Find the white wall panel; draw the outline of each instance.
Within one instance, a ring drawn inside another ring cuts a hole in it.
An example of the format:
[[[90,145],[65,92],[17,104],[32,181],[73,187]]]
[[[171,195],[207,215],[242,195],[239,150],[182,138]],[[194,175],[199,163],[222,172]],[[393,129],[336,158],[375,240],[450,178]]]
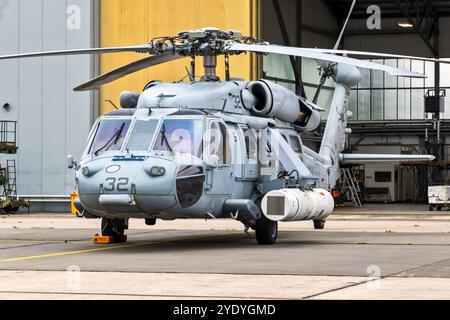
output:
[[[93,118],[93,97],[91,93],[74,93],[71,88],[91,78],[93,74],[93,58],[89,56],[40,58],[22,60],[19,62],[15,60],[0,62],[0,69],[2,76],[0,80],[0,120],[13,120],[19,123],[18,143],[20,148],[17,156],[18,166],[19,193],[29,195],[68,195],[74,188],[74,174],[65,167],[66,154],[73,154],[76,159],[81,155]],[[0,54],[35,51],[90,47],[93,45],[94,32],[93,23],[93,0],[6,0],[4,6],[0,8]],[[79,10],[81,23],[79,28],[67,28],[68,6],[76,6]],[[34,210],[49,210],[62,208],[34,205]],[[7,102],[11,104],[11,108],[8,112],[1,107]],[[0,156],[0,161],[3,165],[5,160],[15,157]]]

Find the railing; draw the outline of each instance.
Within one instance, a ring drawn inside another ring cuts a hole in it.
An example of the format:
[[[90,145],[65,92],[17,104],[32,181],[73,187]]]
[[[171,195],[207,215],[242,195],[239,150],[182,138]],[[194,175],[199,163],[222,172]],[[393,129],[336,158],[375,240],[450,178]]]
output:
[[[56,203],[70,203],[71,199],[70,195],[20,195],[19,198],[23,198],[27,199],[31,202]]]

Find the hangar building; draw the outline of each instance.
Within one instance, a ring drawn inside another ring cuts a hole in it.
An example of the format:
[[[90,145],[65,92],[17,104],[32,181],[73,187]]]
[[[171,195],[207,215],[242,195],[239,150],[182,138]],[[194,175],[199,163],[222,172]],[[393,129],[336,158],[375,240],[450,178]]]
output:
[[[180,31],[208,26],[238,30],[274,43],[295,46],[333,48],[351,4],[351,0],[174,0],[170,1],[152,0],[0,0],[0,54],[49,50],[147,43],[152,37],[176,34]],[[74,93],[71,88],[103,72],[139,58],[138,54],[115,54],[101,57],[88,56],[47,58],[0,62],[0,120],[18,121],[18,151],[16,155],[19,193],[33,200],[32,210],[55,211],[68,210],[68,196],[74,189],[74,173],[66,169],[65,160],[67,153],[79,157],[92,124],[99,115],[114,109],[122,90],[141,90],[150,80],[175,81],[185,77],[185,60],[143,71],[106,86],[98,92]],[[375,201],[424,201],[427,184],[448,182],[447,165],[450,155],[447,133],[450,129],[450,99],[446,99],[441,110],[425,113],[425,96],[428,91],[445,90],[450,94],[450,68],[447,64],[439,67],[412,59],[377,59],[382,63],[425,73],[429,77],[424,80],[397,79],[374,71],[363,72],[363,81],[356,90],[351,106],[354,116],[351,126],[353,132],[348,141],[348,150],[366,153],[432,153],[440,159],[435,165],[367,165],[354,168],[369,198]],[[450,58],[450,1],[412,0],[373,1],[359,0],[344,37],[343,48],[348,49],[433,57]],[[248,55],[232,59],[233,76],[252,79],[263,77],[280,83],[310,98],[314,97],[319,80],[316,64],[306,59],[291,59],[274,55],[261,58]],[[325,108],[329,107],[333,86],[332,82],[327,82],[319,97],[318,104]],[[317,132],[306,139],[309,145],[316,147],[321,135]]]

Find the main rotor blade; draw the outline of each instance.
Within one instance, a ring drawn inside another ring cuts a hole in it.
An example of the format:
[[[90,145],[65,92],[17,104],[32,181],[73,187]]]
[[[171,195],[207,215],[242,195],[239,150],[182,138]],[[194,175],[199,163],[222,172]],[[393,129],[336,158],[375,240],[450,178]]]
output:
[[[131,63],[123,66],[93,79],[75,88],[74,91],[85,91],[97,89],[102,85],[112,82],[125,76],[134,73],[152,66],[154,66],[175,60],[184,58],[186,57],[178,55],[174,55],[171,53],[165,53],[159,55],[151,56]]]
[[[407,59],[415,60],[438,63],[450,64],[450,61],[439,59],[423,57],[413,56],[401,55],[384,53],[370,52],[360,51],[344,50],[326,49],[322,49],[313,48],[307,49],[312,51],[330,54],[354,55],[365,56],[376,58]]]
[[[147,53],[151,53],[153,50],[152,46],[148,44],[143,45],[129,46],[120,47],[98,48],[77,49],[71,50],[50,51],[19,54],[16,54],[0,56],[0,60],[17,59],[39,57],[58,56],[77,55],[90,54],[113,53],[126,52]]]
[[[383,71],[391,75],[396,76],[416,78],[426,78],[425,75],[415,72],[384,65],[362,60],[355,59],[346,57],[323,53],[319,51],[315,51],[314,49],[308,49],[302,48],[267,45],[236,44],[235,44],[229,48],[229,51],[245,51],[261,53],[268,53],[295,56],[313,59],[345,64],[367,69]]]
[[[338,49],[340,44],[342,40],[342,38],[344,34],[347,27],[347,25],[350,19],[351,15],[353,12],[356,2],[356,0],[353,0],[349,13],[345,22],[342,29],[338,39],[334,47],[335,50]]]

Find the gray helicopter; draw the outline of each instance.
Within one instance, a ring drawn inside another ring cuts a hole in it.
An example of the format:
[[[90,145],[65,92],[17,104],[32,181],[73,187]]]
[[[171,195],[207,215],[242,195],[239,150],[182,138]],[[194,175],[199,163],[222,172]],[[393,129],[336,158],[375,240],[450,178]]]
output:
[[[154,225],[158,220],[231,218],[242,222],[246,229],[255,229],[258,244],[275,244],[278,233],[278,222],[313,220],[316,229],[323,229],[327,218],[334,210],[334,200],[330,192],[340,178],[340,165],[348,163],[363,163],[369,161],[433,161],[434,156],[344,154],[347,135],[351,133],[346,122],[353,116],[348,107],[351,90],[361,79],[359,68],[381,70],[395,76],[424,78],[422,74],[343,56],[349,54],[405,58],[446,63],[435,59],[338,50],[340,38],[333,50],[298,48],[276,46],[251,37],[246,37],[237,31],[223,31],[213,27],[179,33],[177,36],[153,39],[149,44],[136,46],[58,51],[1,56],[0,60],[32,57],[123,52],[145,53],[150,56],[109,72],[75,88],[76,91],[92,90],[137,71],[160,64],[188,57],[192,59],[188,82],[164,83],[152,80],[141,93],[123,92],[120,98],[122,108],[102,116],[95,123],[89,136],[86,148],[78,163],[68,155],[68,167],[76,169],[76,181],[79,197],[75,205],[86,219],[102,219],[102,235],[111,237],[116,242],[123,242],[129,218],[145,219],[147,225]],[[315,59],[319,65],[322,73],[322,82],[331,77],[335,82],[335,90],[320,151],[316,152],[303,145],[302,134],[314,131],[320,126],[322,107],[269,80],[248,81],[230,78],[229,57],[247,52],[280,54]],[[226,79],[222,82],[216,73],[218,55],[225,55]],[[199,56],[203,57],[204,75],[197,82],[195,59]]]

